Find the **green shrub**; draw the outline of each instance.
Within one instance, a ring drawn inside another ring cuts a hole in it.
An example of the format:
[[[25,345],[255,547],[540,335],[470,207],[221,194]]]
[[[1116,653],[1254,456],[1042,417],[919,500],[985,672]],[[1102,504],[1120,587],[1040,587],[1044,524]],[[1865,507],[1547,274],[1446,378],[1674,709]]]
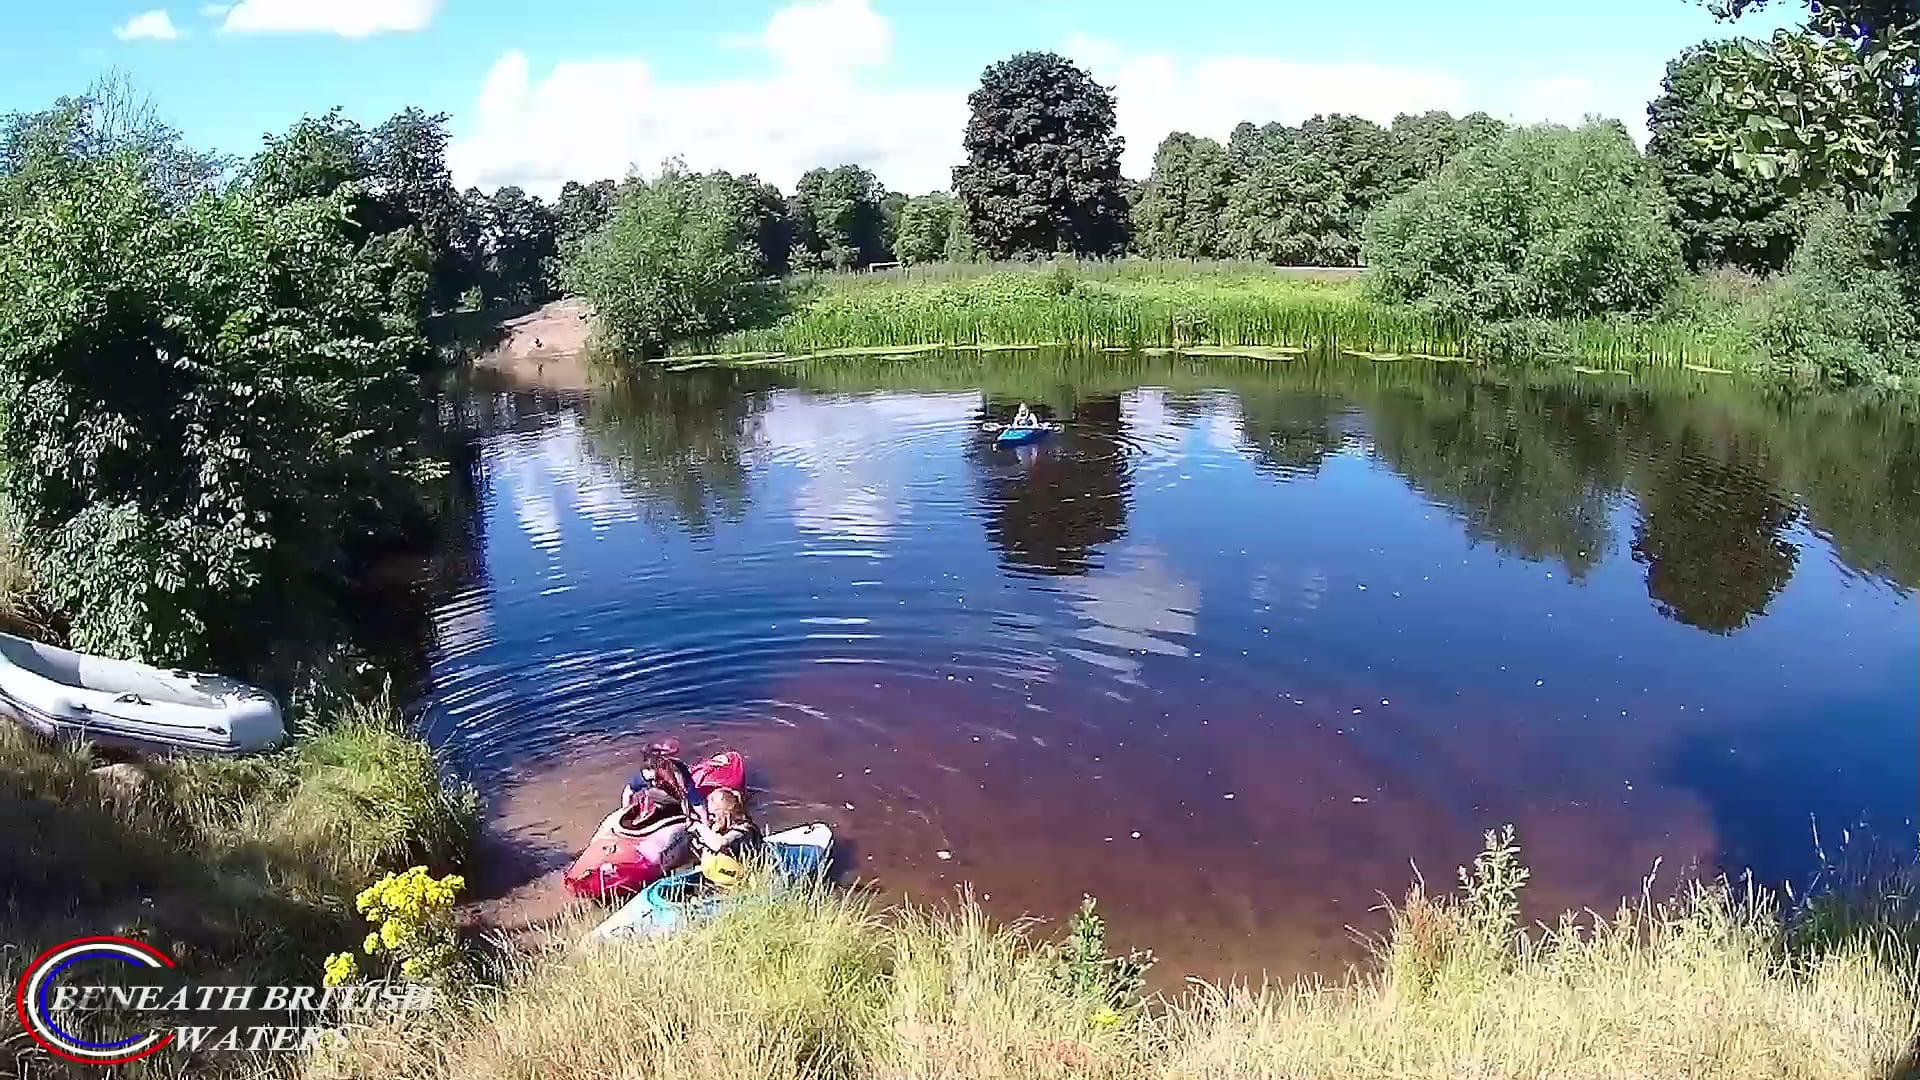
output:
[[[1762,321],[1762,345],[1775,364],[1802,377],[1837,383],[1898,384],[1920,375],[1920,317],[1914,309],[1920,295],[1910,272],[1901,271],[1889,225],[1890,203],[1875,203],[1853,211],[1832,205],[1811,216],[1784,281]]]
[[[1387,302],[1423,304],[1447,315],[1485,320],[1585,317],[1652,310],[1681,276],[1679,241],[1666,219],[1665,199],[1624,130],[1615,124],[1589,124],[1577,129],[1543,126],[1514,129],[1493,143],[1471,147],[1431,176],[1380,209],[1368,222],[1364,255],[1371,291]]]
[[[177,205],[136,160],[124,156],[74,163],[0,224],[0,476],[46,599],[71,619],[74,644],[91,652],[238,667],[262,658],[291,622],[325,612],[356,547],[400,533],[425,518],[421,494],[436,468],[422,451],[423,393],[414,373],[426,351],[411,322],[423,279],[398,267],[416,255],[393,245],[354,245],[345,196],[275,203],[242,189]]]
[[[616,346],[647,356],[659,355],[678,339],[724,333],[737,327],[751,310],[759,255],[753,207],[741,205],[740,187],[723,174],[691,174],[672,164],[652,181],[631,181],[623,187],[608,223],[585,240],[564,271],[568,289],[587,299],[595,311],[599,328]]]
[[[1522,362],[1545,357],[1567,356],[1573,352],[1573,343],[1566,328],[1550,320],[1534,318],[1504,320],[1479,326],[1475,330],[1473,352],[1475,356],[1500,362]]]

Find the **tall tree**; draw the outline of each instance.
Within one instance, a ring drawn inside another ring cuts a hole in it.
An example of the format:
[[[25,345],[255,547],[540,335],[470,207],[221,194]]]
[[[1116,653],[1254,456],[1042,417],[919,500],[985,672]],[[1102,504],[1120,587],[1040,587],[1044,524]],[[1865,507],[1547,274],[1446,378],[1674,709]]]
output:
[[[893,251],[897,259],[904,263],[913,264],[937,261],[947,256],[957,204],[953,196],[945,193],[933,193],[909,199],[900,212],[899,225]]]
[[[862,267],[887,258],[886,222],[882,206],[884,192],[875,175],[858,165],[843,165],[833,169],[815,168],[802,175],[788,206],[795,231],[794,264],[799,269],[845,269]]]
[[[1351,216],[1346,182],[1333,161],[1321,155],[1301,130],[1274,123],[1257,128],[1246,122],[1235,129],[1229,148],[1234,178],[1220,228],[1223,253],[1237,257],[1298,266],[1347,265],[1354,260],[1348,249],[1358,250],[1352,238],[1342,234],[1343,225]]]
[[[590,184],[568,181],[563,187],[554,207],[557,220],[559,242],[563,249],[570,250],[577,245],[587,236],[602,227],[611,213],[618,187],[614,180],[604,179]]]
[[[1715,138],[1736,134],[1742,119],[1710,90],[1719,54],[1743,47],[1731,42],[1705,44],[1688,49],[1668,65],[1660,96],[1650,104],[1648,153],[1673,204],[1674,221],[1690,268],[1730,265],[1762,273],[1781,270],[1792,252],[1795,232],[1787,200],[1776,185],[1739,170],[1708,145]]]
[[[431,297],[435,307],[446,311],[455,306],[462,291],[472,283],[474,268],[463,261],[455,244],[461,206],[446,157],[449,140],[447,114],[428,114],[417,108],[408,108],[396,114],[367,135],[366,155],[371,192],[418,229],[431,261]]]
[[[1134,244],[1141,253],[1150,257],[1192,259],[1212,258],[1224,254],[1221,243],[1222,215],[1226,207],[1232,176],[1225,148],[1214,140],[1177,131],[1167,136],[1156,150],[1152,171],[1142,188],[1132,210]]]
[[[1347,266],[1358,262],[1362,227],[1374,208],[1399,189],[1403,170],[1396,159],[1394,136],[1374,122],[1360,117],[1337,114],[1313,117],[1297,128],[1275,123],[1258,127],[1246,122],[1236,128],[1226,154],[1231,178],[1216,241],[1222,254],[1292,265]]]
[[[189,148],[177,131],[161,121],[150,99],[136,90],[124,75],[112,73],[100,79],[81,96],[60,98],[46,111],[0,115],[0,212],[20,208],[36,194],[51,191],[75,170],[119,156],[140,169],[170,207],[181,208],[196,197],[216,190],[228,163],[221,158]]]
[[[798,230],[790,214],[788,201],[776,185],[759,180],[756,176],[749,174],[741,179],[744,186],[742,204],[748,216],[759,253],[758,272],[762,277],[780,277],[789,272]]]
[[[543,302],[553,294],[559,253],[556,216],[536,197],[530,196],[517,186],[500,187],[487,201],[487,232],[489,296],[500,301],[518,304]]]
[[[490,210],[490,201],[487,195],[476,187],[470,187],[457,196],[455,221],[450,241],[455,257],[462,267],[467,282],[460,298],[461,306],[484,306],[489,300],[489,268],[490,251],[488,235]]]
[[[883,231],[884,246],[889,258],[897,259],[896,245],[902,212],[909,201],[909,195],[896,191],[886,191],[881,201],[881,208],[884,226]]]
[[[1122,192],[1119,161],[1124,141],[1115,134],[1116,113],[1114,95],[1068,59],[1052,53],[1026,52],[989,66],[969,100],[971,116],[962,141],[969,161],[954,170],[954,188],[960,199],[968,230],[983,253],[993,258],[1058,253],[1100,256],[1118,254],[1126,244],[1127,208]]]
[[[294,123],[285,134],[265,136],[263,149],[251,160],[245,171],[246,180],[261,194],[278,202],[330,197],[347,184],[363,184],[372,173],[370,144],[364,128],[336,108],[318,116],[307,116]],[[391,225],[394,217],[384,208],[378,209],[379,222],[359,218],[356,222],[361,231],[386,232],[380,225]],[[366,199],[357,197],[353,205],[363,207]]]

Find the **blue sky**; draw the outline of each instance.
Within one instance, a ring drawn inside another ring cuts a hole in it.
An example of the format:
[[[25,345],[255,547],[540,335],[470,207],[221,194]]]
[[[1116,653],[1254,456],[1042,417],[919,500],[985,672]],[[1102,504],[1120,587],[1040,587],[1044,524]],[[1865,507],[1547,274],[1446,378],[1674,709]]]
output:
[[[338,105],[370,123],[409,103],[453,114],[457,180],[489,187],[510,182],[548,193],[566,179],[616,176],[678,154],[695,167],[755,171],[787,187],[805,167],[857,159],[908,192],[944,187],[947,168],[958,160],[966,96],[984,65],[1021,49],[1056,49],[1079,59],[1118,93],[1129,175],[1144,175],[1155,143],[1176,128],[1224,138],[1238,120],[1296,122],[1318,111],[1347,111],[1389,120],[1396,111],[1484,109],[1512,119],[1574,121],[1589,112],[1621,118],[1637,131],[1666,61],[1687,44],[1730,33],[1693,0],[1491,0],[1446,4],[1420,0],[1188,0],[1150,5],[1113,0],[914,2],[899,0],[570,0],[537,6],[520,0],[240,0],[236,3],[71,0],[15,5],[0,36],[0,112],[41,107],[113,68],[124,70],[197,145],[243,154],[302,115]],[[1765,33],[1797,5],[1782,5],[1773,22],[1742,22],[1743,33]]]

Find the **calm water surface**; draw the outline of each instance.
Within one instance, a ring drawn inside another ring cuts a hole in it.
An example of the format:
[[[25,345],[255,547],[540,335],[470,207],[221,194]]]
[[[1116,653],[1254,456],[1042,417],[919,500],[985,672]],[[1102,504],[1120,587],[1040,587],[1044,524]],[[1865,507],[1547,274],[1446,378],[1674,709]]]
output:
[[[846,841],[851,872],[889,891],[937,899],[965,881],[1000,915],[1059,915],[1093,892],[1125,938],[1154,945],[1175,969],[1214,976],[1336,968],[1355,954],[1347,926],[1377,930],[1379,895],[1400,893],[1417,866],[1444,883],[1489,826],[1517,824],[1540,911],[1617,902],[1648,874],[1749,869],[1770,880],[1803,879],[1812,861],[1811,822],[1910,836],[1920,789],[1920,431],[1904,408],[1837,399],[1785,403],[1698,379],[1500,377],[1453,365],[1196,363],[1030,353],[659,376],[589,396],[506,389],[472,393],[460,416],[475,438],[475,510],[435,608],[425,728],[479,776],[517,860],[498,886],[512,912],[539,916],[560,906],[554,873],[586,839],[646,741],[671,732],[694,750],[734,746],[748,753],[763,823],[828,820]],[[981,422],[1007,418],[1026,399],[1066,422],[1066,433],[1039,448],[996,449]]]

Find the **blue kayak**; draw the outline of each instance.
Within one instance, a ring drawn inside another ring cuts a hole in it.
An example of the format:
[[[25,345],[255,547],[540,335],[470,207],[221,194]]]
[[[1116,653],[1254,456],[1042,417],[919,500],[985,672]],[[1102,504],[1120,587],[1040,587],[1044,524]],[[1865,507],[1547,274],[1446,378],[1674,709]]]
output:
[[[996,437],[996,443],[1000,445],[1024,445],[1040,441],[1051,433],[1051,429],[1043,426],[1033,426],[1031,427],[1009,427],[1002,430]]]

